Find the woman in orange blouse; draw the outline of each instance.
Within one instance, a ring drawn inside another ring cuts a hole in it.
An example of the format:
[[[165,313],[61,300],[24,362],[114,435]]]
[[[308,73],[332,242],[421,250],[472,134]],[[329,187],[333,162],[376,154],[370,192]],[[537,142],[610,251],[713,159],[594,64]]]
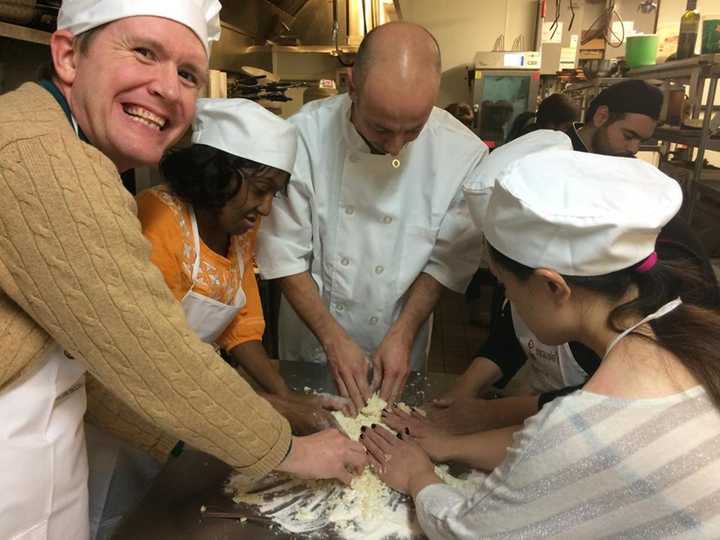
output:
[[[340,398],[292,392],[271,362],[262,344],[265,325],[254,269],[254,253],[256,234],[262,217],[270,213],[273,197],[284,190],[294,163],[296,134],[292,126],[254,103],[243,100],[200,100],[191,146],[167,155],[160,166],[167,183],[145,191],[137,196],[138,214],[145,235],[152,244],[152,260],[162,272],[171,291],[183,304],[190,326],[205,340],[225,350],[233,362],[242,368],[276,409],[290,419],[295,434],[307,434],[333,425],[328,409],[344,408],[345,404]]]

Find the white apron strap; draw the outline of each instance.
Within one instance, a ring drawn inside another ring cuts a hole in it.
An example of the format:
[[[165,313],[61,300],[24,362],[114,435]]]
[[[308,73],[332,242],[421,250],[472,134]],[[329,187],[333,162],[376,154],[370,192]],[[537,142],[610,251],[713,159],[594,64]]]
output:
[[[677,298],[664,305],[656,311],[646,317],[617,336],[610,344],[607,349],[603,359],[607,358],[612,349],[616,346],[619,341],[640,326],[648,322],[661,318],[677,308],[682,304],[681,298]]]
[[[243,281],[245,270],[250,271],[254,273],[254,268],[246,269],[244,264],[243,253],[238,239],[233,236],[233,248],[235,252],[236,263],[239,270],[239,281],[235,297],[232,305],[237,306],[242,301],[243,307],[246,302],[245,293],[243,287]]]
[[[200,265],[200,239],[196,216],[193,206],[189,204],[188,208],[191,220],[193,238],[195,254],[195,258],[191,278],[191,290],[195,283],[195,282],[199,273]]]

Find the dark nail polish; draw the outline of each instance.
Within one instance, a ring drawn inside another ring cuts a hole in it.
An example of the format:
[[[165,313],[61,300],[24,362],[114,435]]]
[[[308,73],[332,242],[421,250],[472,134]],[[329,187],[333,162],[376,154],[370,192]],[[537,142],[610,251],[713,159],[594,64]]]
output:
[[[398,439],[402,439],[402,433],[397,433],[396,435]]]
[[[375,423],[371,424],[371,428],[375,429],[377,426],[377,424],[373,424]]]
[[[363,432],[364,433],[367,428],[367,426],[363,426],[360,428],[361,432]]]
[[[404,432],[408,435],[410,435],[410,431],[408,427],[407,426],[404,430]]]
[[[361,441],[364,437],[364,433],[361,433],[359,437],[360,440],[361,438]]]

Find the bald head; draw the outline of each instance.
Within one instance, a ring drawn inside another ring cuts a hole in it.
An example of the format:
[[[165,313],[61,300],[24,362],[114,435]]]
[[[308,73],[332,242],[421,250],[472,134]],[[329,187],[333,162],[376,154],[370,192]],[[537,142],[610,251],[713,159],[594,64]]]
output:
[[[367,35],[360,46],[350,78],[350,95],[353,101],[352,122],[374,152],[397,155],[407,143],[415,139],[421,132],[429,116],[438,93],[441,75],[440,50],[434,37],[422,26],[401,22],[394,22],[377,27]]]
[[[435,38],[423,27],[415,24],[403,22],[391,22],[375,28],[363,39],[356,56],[353,71],[353,78],[356,86],[361,87],[368,78],[379,71],[385,76],[389,76],[400,82],[422,77],[438,84],[441,73],[441,59],[439,46]]]

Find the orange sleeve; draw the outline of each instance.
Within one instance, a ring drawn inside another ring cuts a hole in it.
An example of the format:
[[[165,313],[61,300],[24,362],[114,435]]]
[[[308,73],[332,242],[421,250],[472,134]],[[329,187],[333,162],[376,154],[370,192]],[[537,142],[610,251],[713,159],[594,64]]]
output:
[[[167,285],[177,300],[181,300],[191,286],[183,275],[181,266],[183,243],[182,234],[175,213],[149,188],[136,197],[138,212],[138,218],[141,223],[143,234],[152,246],[151,260],[160,270]]]
[[[265,328],[265,324],[257,280],[255,275],[254,250],[256,236],[258,226],[248,233],[252,235],[251,246],[244,258],[244,272],[242,282],[242,286],[246,296],[246,304],[216,342],[227,351],[231,351],[234,347],[250,341],[262,341]]]

